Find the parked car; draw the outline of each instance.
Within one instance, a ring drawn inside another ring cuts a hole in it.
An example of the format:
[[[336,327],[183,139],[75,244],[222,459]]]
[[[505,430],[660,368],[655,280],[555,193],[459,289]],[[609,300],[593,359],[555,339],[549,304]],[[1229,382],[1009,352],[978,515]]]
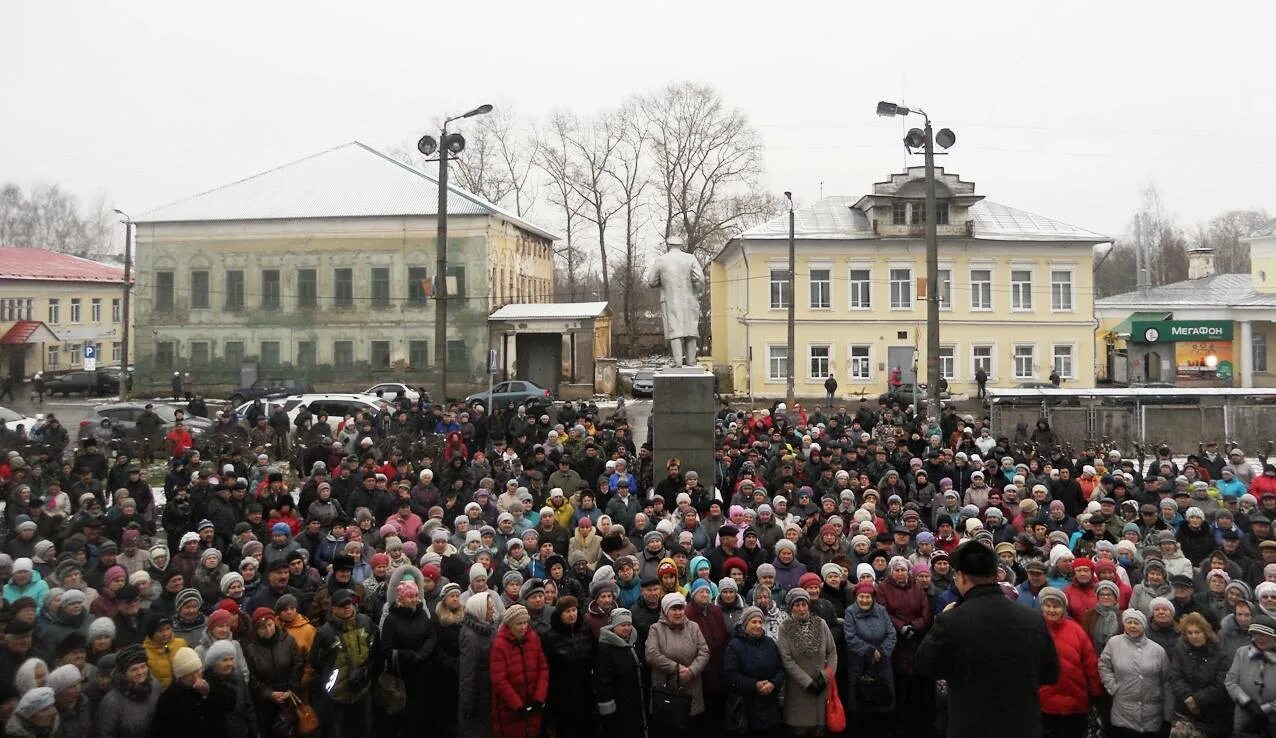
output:
[[[45,392],[49,394],[61,394],[66,397],[73,393],[84,394],[88,396],[100,396],[119,392],[119,375],[103,369],[92,371],[73,371],[47,379],[45,383]]]
[[[336,431],[338,421],[348,415],[354,416],[359,410],[374,413],[380,409],[379,403],[383,401],[371,396],[360,394],[330,393],[313,393],[266,400],[262,403],[268,406],[268,413],[273,406],[282,405],[291,422],[295,421],[300,412],[301,405],[305,404],[312,414],[317,416],[321,412],[326,413],[330,418],[329,422]],[[252,401],[234,407],[236,414],[241,419],[245,417]]]
[[[640,370],[634,376],[631,388],[631,392],[634,397],[652,397],[654,394],[654,371],[648,370]]]
[[[22,415],[22,414],[8,408],[0,407],[0,422],[3,422],[6,428],[11,431],[16,431],[20,425],[29,432],[41,421],[36,418]]]
[[[247,400],[262,399],[272,399],[301,394],[314,391],[313,386],[302,380],[291,378],[260,378],[250,386],[237,389],[228,397],[233,405],[237,405]]]
[[[393,401],[400,397],[404,397],[414,404],[420,400],[420,391],[403,383],[381,383],[371,387],[361,393],[369,396],[380,397],[389,401]]]
[[[509,402],[513,402],[516,406],[523,405],[529,407],[545,407],[551,405],[554,401],[552,393],[548,390],[540,387],[533,383],[525,380],[513,380],[497,383],[490,394],[486,391],[471,394],[464,400],[467,405],[481,404],[490,411],[503,406]]]
[[[928,388],[918,389],[913,383],[904,383],[890,392],[884,393],[879,396],[879,400],[889,403],[897,400],[901,405],[916,404],[925,400],[928,396]],[[940,395],[941,404],[950,399],[949,393],[941,390]]]
[[[1041,389],[1050,390],[1059,388],[1051,382],[1045,381],[1028,381],[1026,382],[1022,382],[1016,385],[1016,389]]]
[[[130,435],[135,431],[137,420],[144,413],[147,402],[118,402],[95,406],[84,419],[80,421],[78,433],[79,438],[83,439],[90,436],[94,427],[98,425],[105,419],[115,420],[121,429]],[[183,422],[195,439],[202,436],[214,425],[209,419],[193,416],[186,413]],[[150,403],[154,412],[160,417],[166,429],[172,425],[176,417],[175,412],[181,407],[165,403]]]

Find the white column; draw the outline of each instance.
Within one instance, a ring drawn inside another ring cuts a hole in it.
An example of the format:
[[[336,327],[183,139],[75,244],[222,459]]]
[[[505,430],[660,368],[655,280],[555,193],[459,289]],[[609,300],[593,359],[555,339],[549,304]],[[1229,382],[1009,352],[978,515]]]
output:
[[[1237,353],[1239,360],[1239,368],[1240,388],[1253,388],[1253,382],[1252,331],[1252,325],[1250,320],[1242,320],[1240,324],[1240,345]]]

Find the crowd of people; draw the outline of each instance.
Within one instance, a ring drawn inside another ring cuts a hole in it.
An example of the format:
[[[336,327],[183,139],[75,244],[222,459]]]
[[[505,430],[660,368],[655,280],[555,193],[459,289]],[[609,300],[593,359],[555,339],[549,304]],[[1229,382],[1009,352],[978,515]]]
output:
[[[713,469],[692,470],[637,445],[622,409],[606,417],[587,402],[534,409],[446,405],[384,401],[379,412],[339,419],[299,409],[291,419],[262,404],[241,418],[223,409],[200,444],[177,423],[126,433],[105,423],[73,443],[52,417],[30,432],[0,433],[0,477],[5,503],[0,561],[0,714],[6,736],[291,736],[430,735],[473,737],[704,735],[824,735],[831,690],[839,693],[849,736],[1236,736],[1272,736],[1276,720],[1276,465],[1248,463],[1242,449],[1204,445],[1185,458],[1169,449],[1070,448],[1043,421],[1013,441],[950,409],[929,424],[898,404],[860,402],[859,408],[721,408]],[[162,496],[138,461],[141,444],[163,461]]]

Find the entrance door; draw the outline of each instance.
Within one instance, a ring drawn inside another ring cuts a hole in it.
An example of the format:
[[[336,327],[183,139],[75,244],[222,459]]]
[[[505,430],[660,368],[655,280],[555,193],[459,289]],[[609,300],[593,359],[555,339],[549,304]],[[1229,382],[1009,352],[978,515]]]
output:
[[[561,373],[562,357],[562,334],[553,334],[521,334],[517,336],[516,363],[517,378],[527,380],[557,395]]]
[[[1145,354],[1144,360],[1145,364],[1144,369],[1145,381],[1152,382],[1159,382],[1163,381],[1162,368],[1162,363],[1159,352],[1151,351]]]
[[[886,374],[888,378],[897,366],[900,370],[900,381],[904,384],[911,384],[916,382],[916,374],[913,362],[915,352],[913,346],[892,346],[888,348]]]
[[[5,352],[8,363],[8,371],[10,376],[17,382],[22,382],[26,375],[25,366],[26,355],[29,345],[25,344],[19,346],[10,348]]]

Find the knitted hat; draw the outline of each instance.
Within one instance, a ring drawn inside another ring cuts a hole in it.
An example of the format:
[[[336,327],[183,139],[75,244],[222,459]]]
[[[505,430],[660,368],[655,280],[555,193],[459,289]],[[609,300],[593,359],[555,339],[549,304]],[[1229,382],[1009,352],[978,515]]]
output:
[[[753,606],[748,606],[743,609],[740,622],[742,624],[747,624],[751,618],[756,617],[765,619],[765,616],[760,608]]]
[[[179,679],[189,674],[199,671],[203,665],[196,652],[192,649],[188,647],[183,647],[178,650],[173,658],[172,665],[173,677]]]
[[[204,668],[210,668],[226,657],[237,657],[237,653],[233,640],[226,639],[214,641],[208,648],[204,656],[203,662]]]
[[[185,603],[193,601],[196,602],[198,606],[203,607],[203,600],[202,596],[198,590],[191,588],[185,588],[178,593],[175,599],[175,609],[180,610]]]
[[[487,570],[482,563],[475,562],[470,568],[469,573],[469,580],[472,582],[477,579],[487,580],[489,575]]]
[[[55,702],[55,691],[47,686],[33,688],[23,695],[16,709],[16,714],[22,718],[29,719],[41,711],[53,706]]]
[[[107,636],[114,639],[116,632],[116,627],[114,622],[111,618],[105,617],[98,617],[91,622],[88,631],[88,639],[91,641],[102,636]]]
[[[626,623],[632,624],[632,615],[631,611],[625,608],[619,607],[612,610],[609,616],[609,626],[615,626]]]
[[[1173,603],[1169,598],[1163,597],[1155,597],[1150,600],[1148,607],[1149,611],[1154,612],[1157,607],[1167,607],[1172,613],[1176,610]]]
[[[241,574],[237,572],[229,572],[221,577],[219,586],[221,593],[226,594],[233,583],[237,582],[242,585],[245,584],[245,580]]]
[[[673,592],[665,595],[661,598],[660,605],[662,613],[666,613],[673,607],[686,607],[686,597],[679,593]]]
[[[786,596],[786,606],[791,609],[798,600],[805,601],[809,603],[810,597],[806,590],[800,587],[796,587],[789,590]]]
[[[1122,623],[1132,620],[1138,622],[1146,629],[1147,623],[1147,617],[1140,610],[1129,608],[1122,613],[1121,619]]]
[[[1107,591],[1115,597],[1119,597],[1119,587],[1113,582],[1108,580],[1104,580],[1097,583],[1094,588],[1096,597],[1103,591]]]
[[[724,577],[719,581],[718,586],[719,592],[728,591],[738,592],[738,586],[735,580],[730,577]]]
[[[55,694],[59,693],[72,686],[78,685],[83,681],[83,677],[78,668],[71,664],[66,664],[49,672],[46,681],[46,686],[50,688]]]
[[[808,586],[822,586],[823,582],[820,576],[812,572],[807,572],[800,577],[798,581],[799,586],[804,588]]]
[[[208,630],[220,625],[230,625],[236,620],[236,616],[228,611],[219,608],[214,610],[207,618],[206,626]]]
[[[775,577],[776,575],[776,570],[773,564],[768,563],[764,563],[757,566],[756,575],[759,578],[766,576]]]
[[[831,575],[835,574],[840,575],[842,571],[840,566],[831,562],[823,565],[820,570],[820,575],[822,579],[826,579]]]
[[[797,551],[797,547],[795,543],[786,539],[781,539],[776,542],[774,547],[777,554],[783,550],[788,550],[796,555]]]
[[[508,626],[515,623],[530,621],[530,615],[527,608],[520,604],[515,604],[508,608],[502,617],[502,624]]]

